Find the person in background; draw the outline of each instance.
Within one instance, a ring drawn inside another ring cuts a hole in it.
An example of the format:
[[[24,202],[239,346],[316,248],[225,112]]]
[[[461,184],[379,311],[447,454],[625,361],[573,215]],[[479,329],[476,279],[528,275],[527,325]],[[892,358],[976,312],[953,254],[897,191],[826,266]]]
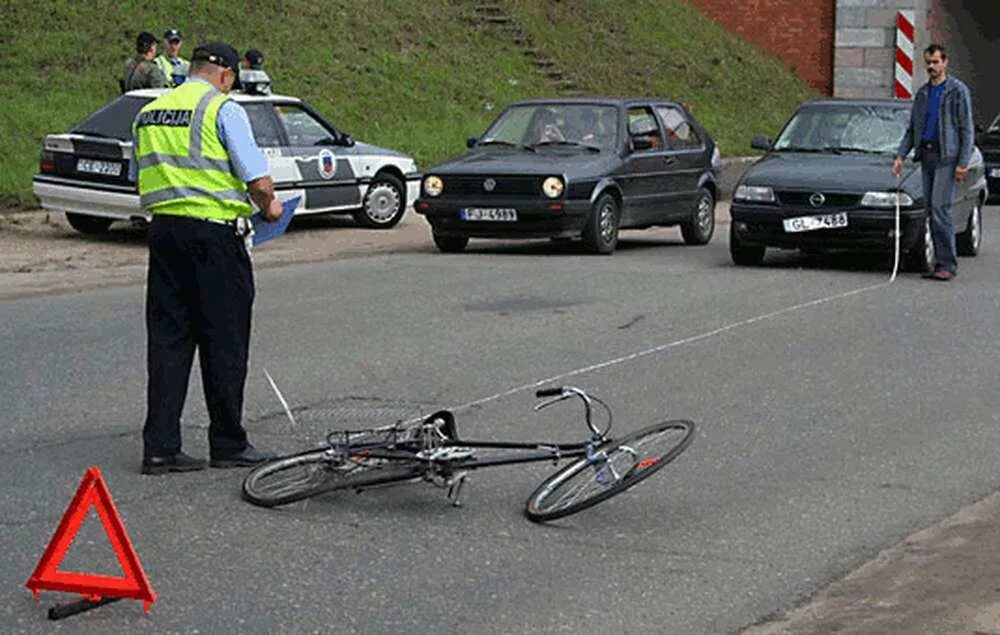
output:
[[[157,41],[154,35],[148,32],[142,32],[137,35],[136,46],[136,55],[126,62],[122,78],[119,82],[120,89],[123,93],[132,90],[147,88],[161,88],[170,86],[167,78],[159,67],[154,61],[157,53]]]
[[[925,277],[943,281],[952,280],[957,274],[956,240],[951,209],[955,181],[963,181],[967,177],[974,146],[974,127],[971,94],[965,83],[947,74],[948,60],[946,49],[938,44],[932,44],[924,50],[924,60],[929,81],[920,88],[914,97],[909,126],[900,144],[892,168],[893,174],[899,179],[902,174],[904,157],[913,149],[915,161],[921,163],[923,182],[925,208],[929,216],[936,261],[933,271],[925,273]]]
[[[262,67],[264,59],[263,53],[257,49],[253,48],[249,48],[244,54],[242,62],[242,68],[248,70],[262,70]]]
[[[164,52],[154,59],[156,63],[173,86],[177,86],[184,82],[187,77],[190,65],[188,61],[179,56],[182,45],[182,37],[179,29],[169,29],[163,34]]]

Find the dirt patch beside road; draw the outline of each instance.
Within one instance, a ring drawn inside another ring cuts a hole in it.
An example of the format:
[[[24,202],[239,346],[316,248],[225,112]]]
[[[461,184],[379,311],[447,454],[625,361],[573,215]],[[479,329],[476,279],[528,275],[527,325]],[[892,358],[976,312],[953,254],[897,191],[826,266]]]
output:
[[[0,299],[41,293],[73,291],[106,286],[141,283],[144,279],[147,261],[145,230],[118,223],[107,233],[95,236],[81,235],[69,226],[63,214],[37,210],[0,215]],[[313,216],[296,218],[286,235],[255,250],[253,259],[257,268],[293,263],[334,260],[390,253],[437,253],[426,220],[410,210],[396,228],[384,231],[360,229],[348,216]],[[625,232],[624,236],[675,237],[679,230],[672,228],[659,228],[640,232]],[[717,206],[717,222],[724,227],[728,220],[728,204],[723,202]]]

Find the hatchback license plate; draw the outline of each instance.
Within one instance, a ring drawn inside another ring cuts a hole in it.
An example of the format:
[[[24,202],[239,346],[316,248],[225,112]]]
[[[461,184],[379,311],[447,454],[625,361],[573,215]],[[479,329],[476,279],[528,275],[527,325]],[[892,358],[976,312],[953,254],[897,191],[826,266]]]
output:
[[[489,221],[512,222],[517,221],[517,213],[516,209],[510,208],[462,208],[460,213],[462,220],[469,221]]]
[[[817,230],[822,229],[831,229],[847,227],[848,223],[848,216],[846,212],[839,213],[800,217],[784,219],[783,223],[785,232],[791,233]]]
[[[115,162],[86,159],[79,159],[77,163],[77,171],[94,174],[115,176],[119,176],[122,171],[122,164]]]

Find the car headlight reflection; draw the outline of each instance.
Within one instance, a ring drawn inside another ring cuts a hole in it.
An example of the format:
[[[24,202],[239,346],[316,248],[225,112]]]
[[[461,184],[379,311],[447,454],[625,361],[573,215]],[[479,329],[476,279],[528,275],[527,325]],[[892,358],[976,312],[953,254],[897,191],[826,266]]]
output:
[[[565,186],[562,179],[554,176],[550,176],[543,181],[542,186],[543,193],[549,198],[556,198],[562,195]]]
[[[767,186],[761,186],[741,185],[736,188],[733,196],[734,200],[752,202],[757,202],[772,203],[776,201],[773,189]]]
[[[898,195],[900,207],[908,207],[913,205],[914,201],[908,194],[904,193],[871,191],[864,194],[861,203],[861,207],[884,208],[895,208]]]
[[[431,197],[437,197],[443,192],[444,186],[443,180],[440,177],[432,175],[425,178],[423,184],[424,193]]]

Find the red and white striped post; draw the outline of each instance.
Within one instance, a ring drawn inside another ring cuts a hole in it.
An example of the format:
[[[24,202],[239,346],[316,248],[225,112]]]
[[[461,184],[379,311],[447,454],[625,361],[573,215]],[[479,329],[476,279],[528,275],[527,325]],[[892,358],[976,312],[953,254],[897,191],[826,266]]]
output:
[[[911,99],[913,95],[913,82],[915,38],[915,12],[911,10],[900,10],[897,14],[895,69],[894,96],[900,99]]]

